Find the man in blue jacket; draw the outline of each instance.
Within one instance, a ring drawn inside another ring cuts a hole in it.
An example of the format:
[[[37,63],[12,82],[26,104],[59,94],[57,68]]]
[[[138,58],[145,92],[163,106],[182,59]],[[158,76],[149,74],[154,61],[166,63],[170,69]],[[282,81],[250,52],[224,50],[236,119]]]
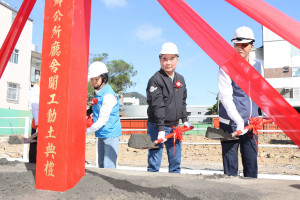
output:
[[[238,140],[228,141],[222,141],[222,153],[224,173],[230,176],[238,176],[238,149],[240,144],[240,149],[243,167],[243,176],[248,177],[257,178],[258,169],[257,164],[257,138],[252,131],[244,130],[244,127],[248,125],[248,119],[258,116],[258,107],[249,96],[247,96],[243,90],[229,78],[230,77],[220,68],[218,80],[219,92],[221,102],[219,112],[220,129],[230,133],[234,132],[238,130],[242,130],[242,134],[240,135]],[[249,55],[253,48],[253,43],[255,40],[253,32],[250,28],[244,26],[236,29],[233,40],[234,45],[234,49],[251,65],[260,73],[263,74],[263,69],[261,63],[252,59]]]
[[[111,87],[108,83],[108,71],[106,65],[103,63],[98,61],[93,63],[89,66],[88,77],[90,79],[91,83],[95,90],[95,98],[97,98],[97,103],[93,105],[93,125],[86,130],[86,134],[95,133],[95,135],[98,139],[98,160],[99,168],[116,168],[117,157],[118,155],[119,144],[121,133],[121,126],[119,114],[119,101],[118,97]]]

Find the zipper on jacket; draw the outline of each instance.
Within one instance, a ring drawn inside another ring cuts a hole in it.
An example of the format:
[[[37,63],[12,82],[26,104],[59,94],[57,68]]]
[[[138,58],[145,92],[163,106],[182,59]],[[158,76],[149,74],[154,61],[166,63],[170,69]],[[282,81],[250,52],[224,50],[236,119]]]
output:
[[[175,100],[175,104],[176,116],[175,121],[176,119],[175,123],[178,121],[177,116],[177,108],[176,99],[175,95],[176,89],[174,86],[175,79],[175,73],[174,75],[174,80],[173,78],[174,81],[172,81],[173,85],[172,83],[173,89],[173,99]]]

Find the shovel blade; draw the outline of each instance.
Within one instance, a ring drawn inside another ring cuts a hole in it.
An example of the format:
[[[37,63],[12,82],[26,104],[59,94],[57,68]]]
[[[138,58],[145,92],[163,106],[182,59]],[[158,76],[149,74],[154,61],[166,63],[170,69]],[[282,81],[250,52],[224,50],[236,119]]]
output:
[[[8,143],[11,144],[25,144],[37,142],[36,137],[37,137],[37,133],[35,133],[28,138],[20,137],[20,138],[16,135],[9,136],[9,140]]]
[[[132,148],[141,149],[147,149],[158,148],[158,145],[157,147],[153,141],[152,143],[150,136],[146,134],[131,134],[131,135],[128,142],[128,146]]]
[[[211,128],[213,127],[208,127],[206,133],[205,137],[211,139],[226,141],[229,140],[236,140],[239,138],[232,137],[232,135],[230,133],[226,132],[221,129]]]
[[[8,143],[11,144],[24,144],[24,140],[20,138],[16,135],[13,135],[9,136],[9,138]]]

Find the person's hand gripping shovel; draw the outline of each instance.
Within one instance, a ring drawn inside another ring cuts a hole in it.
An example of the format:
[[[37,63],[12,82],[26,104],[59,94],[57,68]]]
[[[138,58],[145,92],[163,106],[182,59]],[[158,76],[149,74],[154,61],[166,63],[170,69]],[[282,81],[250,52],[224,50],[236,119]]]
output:
[[[173,131],[171,134],[167,135],[163,138],[164,137],[159,137],[157,140],[153,141],[151,139],[149,135],[145,134],[131,134],[131,135],[128,142],[128,146],[132,148],[141,149],[147,149],[158,148],[160,147],[156,145],[158,144],[165,141],[170,138],[174,138],[174,142],[177,139],[182,140],[182,133],[186,131],[192,130],[195,127],[191,126],[190,127],[182,126],[184,127],[179,126],[175,127],[177,128],[173,127]]]
[[[250,124],[247,126],[242,130],[238,130],[235,132],[231,133],[231,134],[220,129],[213,128],[208,126],[205,137],[210,139],[223,140],[221,141],[232,140],[236,140],[238,139],[237,135],[238,136],[242,135],[246,133],[250,130],[253,129],[253,133],[257,133],[258,130],[262,130],[263,129],[263,125],[269,123],[274,122],[270,119],[264,119],[256,117],[249,119]]]

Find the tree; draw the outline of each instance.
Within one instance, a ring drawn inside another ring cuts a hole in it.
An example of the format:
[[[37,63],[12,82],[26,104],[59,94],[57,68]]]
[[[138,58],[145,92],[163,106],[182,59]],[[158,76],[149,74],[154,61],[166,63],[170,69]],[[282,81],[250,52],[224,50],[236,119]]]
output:
[[[132,81],[132,77],[134,77],[137,73],[133,66],[129,64],[123,60],[115,60],[109,61],[108,59],[108,55],[107,53],[103,53],[101,54],[94,54],[90,55],[90,63],[97,61],[100,61],[106,64],[107,67],[109,72],[109,83],[114,91],[119,95],[127,89],[135,85],[136,84]],[[94,90],[90,82],[89,81],[88,88],[88,102],[90,102],[94,95]]]
[[[101,61],[105,63],[106,59],[107,61],[108,55],[107,53],[103,53],[101,54],[90,54],[91,58],[90,59],[90,63],[92,63],[96,61]]]
[[[209,111],[211,115],[217,115],[218,113],[218,103],[220,103],[219,100],[210,108],[208,108],[208,112]]]
[[[133,66],[129,64],[122,60],[115,60],[108,62],[107,67],[108,65],[109,77],[109,82],[111,86],[117,94],[124,91],[128,88],[132,86],[135,86],[135,83],[130,79],[137,74],[137,71],[134,70]]]

